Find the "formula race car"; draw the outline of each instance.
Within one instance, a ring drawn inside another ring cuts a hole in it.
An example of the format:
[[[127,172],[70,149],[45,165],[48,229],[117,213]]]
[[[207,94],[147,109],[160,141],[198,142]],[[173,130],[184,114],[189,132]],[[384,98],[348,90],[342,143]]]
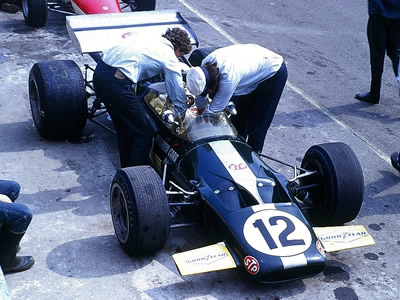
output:
[[[192,96],[188,94],[188,108],[184,120],[175,117],[161,76],[153,80],[136,84],[136,92],[143,97],[143,104],[157,132],[151,154],[151,165],[125,168],[117,171],[111,184],[110,195],[111,214],[116,236],[123,249],[131,256],[151,254],[163,248],[168,239],[170,230],[199,222],[209,229],[212,245],[202,248],[174,254],[173,258],[181,275],[187,275],[238,267],[260,282],[271,283],[303,278],[321,272],[326,264],[326,252],[374,244],[373,240],[362,226],[340,226],[355,219],[362,205],[364,186],[362,170],[354,152],[346,144],[338,142],[311,146],[305,154],[300,167],[274,160],[293,169],[293,177],[288,179],[265,163],[273,158],[254,152],[237,133],[229,118],[236,110],[230,105],[227,111],[215,114],[198,115]],[[93,92],[89,72],[93,69],[85,65],[85,77],[74,61],[48,61],[36,63],[31,70],[29,80],[29,93],[33,119],[40,135],[46,138],[62,138],[80,135],[87,119],[92,121],[105,110]],[[99,16],[67,16],[67,27],[74,45],[82,53],[88,53],[95,59],[104,46],[98,37],[107,35],[109,43],[116,43],[128,33],[137,30],[163,33],[167,27],[180,26],[188,31],[194,45],[198,45],[197,37],[189,25],[178,12],[168,11],[126,13],[124,17],[107,14],[107,26],[95,31]],[[208,52],[197,48],[189,58],[182,61],[185,66],[197,63],[191,58]]]
[[[40,27],[45,25],[48,17],[48,10],[69,14],[78,14],[80,15],[87,14],[121,13],[124,9],[128,8],[132,11],[146,11],[155,10],[156,0],[55,0],[51,1],[45,0],[20,0],[25,21],[27,25],[34,27]]]

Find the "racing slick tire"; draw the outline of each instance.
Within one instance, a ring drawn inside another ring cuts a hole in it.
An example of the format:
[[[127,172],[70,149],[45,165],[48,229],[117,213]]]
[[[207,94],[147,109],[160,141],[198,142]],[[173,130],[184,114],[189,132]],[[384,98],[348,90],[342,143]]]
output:
[[[48,17],[48,1],[46,0],[21,0],[23,16],[27,25],[33,27],[41,27],[45,25]]]
[[[33,119],[36,127],[42,137],[48,139],[75,138],[79,136],[86,124],[88,112],[87,103],[87,97],[85,83],[79,66],[73,60],[54,60],[35,63],[30,71],[29,78],[29,91],[30,105]]]
[[[167,195],[161,179],[151,166],[136,166],[118,170],[113,179],[110,194],[110,203],[113,226],[117,239],[125,251],[132,256],[145,255],[153,253],[163,248],[168,240],[170,225],[170,214]]]
[[[156,0],[136,0],[136,11],[148,11],[155,10],[156,4]]]
[[[317,175],[308,176],[300,179],[301,186],[316,184],[317,186],[308,190],[308,196],[307,203],[312,205],[305,209],[311,223],[318,226],[339,225],[352,221],[358,214],[362,204],[364,192],[364,182],[362,170],[359,162],[355,154],[349,146],[343,143],[337,142],[311,146],[306,152],[302,162],[301,167],[309,171],[317,171]]]

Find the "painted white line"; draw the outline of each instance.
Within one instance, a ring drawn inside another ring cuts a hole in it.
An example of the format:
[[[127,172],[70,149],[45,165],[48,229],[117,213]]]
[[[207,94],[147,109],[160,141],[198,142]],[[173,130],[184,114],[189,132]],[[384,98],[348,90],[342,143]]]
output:
[[[218,32],[232,43],[234,44],[238,44],[240,43],[225,31],[212,21],[195,9],[184,0],[178,0],[191,11],[199,17],[213,28]]]
[[[304,98],[306,101],[324,114],[340,126],[351,132],[355,136],[363,142],[374,152],[382,159],[390,164],[390,156],[388,155],[366,139],[366,138],[354,131],[348,126],[344,123],[335,117],[335,115],[331,113],[326,109],[319,105],[314,99],[307,95],[299,88],[294,85],[289,81],[287,81],[287,87]],[[195,9],[184,0],[179,0],[183,5],[212,27],[215,30],[232,43],[235,44],[241,43],[238,41],[212,21]]]

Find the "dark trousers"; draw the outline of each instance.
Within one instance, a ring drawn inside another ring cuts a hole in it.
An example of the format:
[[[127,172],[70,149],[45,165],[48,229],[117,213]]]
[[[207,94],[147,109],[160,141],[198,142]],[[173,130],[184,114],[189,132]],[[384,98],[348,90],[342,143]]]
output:
[[[115,77],[117,69],[106,64],[100,60],[95,70],[93,77],[93,83],[96,94],[105,105],[111,117],[117,133],[118,142],[121,166],[123,168],[131,166],[144,165],[149,164],[149,153],[151,148],[154,131],[139,97],[135,95],[132,86],[132,82],[127,78],[123,79],[119,79]]]
[[[239,96],[235,96],[231,99],[235,104],[237,111],[237,115],[230,118],[238,132],[243,138],[247,139],[247,143],[251,146],[254,151],[261,152],[264,144],[264,140],[274,116],[288,76],[286,65],[283,63],[281,67],[275,75],[260,83],[254,91],[247,95]]]
[[[0,180],[0,194],[8,196],[13,203],[9,203],[0,202],[0,227],[3,231],[7,230],[11,231],[15,233],[21,233],[25,232],[29,225],[31,221],[32,217],[32,212],[27,206],[18,203],[14,203],[19,195],[20,190],[20,186],[17,182],[13,181],[4,180]],[[2,242],[2,232],[0,229],[0,245]]]
[[[379,15],[371,15],[369,18],[367,28],[367,33],[370,51],[371,79],[370,92],[372,97],[380,99],[381,82],[384,65],[385,52],[390,59],[391,59],[395,76],[398,76],[398,70],[400,54],[400,20],[396,19],[389,19]]]

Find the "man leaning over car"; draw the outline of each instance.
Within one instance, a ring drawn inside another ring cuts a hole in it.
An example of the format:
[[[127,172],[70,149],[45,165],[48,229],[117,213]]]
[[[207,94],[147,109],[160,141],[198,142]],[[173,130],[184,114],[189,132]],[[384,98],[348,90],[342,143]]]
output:
[[[161,36],[138,35],[128,38],[124,42],[105,51],[94,72],[93,83],[96,94],[106,106],[117,132],[121,168],[148,164],[154,130],[142,105],[139,98],[133,91],[132,84],[152,77],[164,72],[167,93],[179,116],[183,116],[187,107],[187,100],[183,85],[181,70],[178,58],[191,51],[191,42],[189,36],[185,30],[178,28],[173,28],[168,30]]]
[[[287,69],[282,56],[255,44],[240,44],[220,48],[212,52],[202,60],[201,67],[193,67],[188,71],[186,79],[188,90],[196,96],[196,105],[199,112],[212,113],[223,111],[231,99],[236,106],[237,115],[230,117],[238,132],[256,152],[261,152],[263,147],[266,134],[273,118],[287,79]],[[208,102],[208,97],[213,100]]]

